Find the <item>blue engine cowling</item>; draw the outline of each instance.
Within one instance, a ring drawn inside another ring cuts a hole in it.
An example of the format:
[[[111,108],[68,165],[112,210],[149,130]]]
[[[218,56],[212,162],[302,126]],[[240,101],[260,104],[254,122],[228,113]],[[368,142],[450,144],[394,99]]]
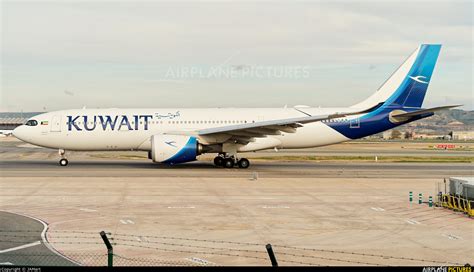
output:
[[[198,152],[199,144],[196,138],[191,136],[179,135],[167,135],[162,134],[158,135],[153,135],[151,141],[151,157],[154,162],[169,164],[175,164],[187,162],[194,161],[199,154]]]

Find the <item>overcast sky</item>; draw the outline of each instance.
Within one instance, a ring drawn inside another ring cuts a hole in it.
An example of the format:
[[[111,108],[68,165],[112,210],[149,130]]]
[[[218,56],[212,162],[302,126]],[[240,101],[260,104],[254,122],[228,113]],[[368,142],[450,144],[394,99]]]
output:
[[[443,47],[423,106],[459,103],[464,104],[466,109],[473,110],[473,3],[469,1],[357,1],[273,2],[169,2],[147,1],[58,1],[54,2],[34,1],[1,1],[1,76],[0,111],[37,111],[87,107],[276,107],[299,105],[322,106],[347,106],[357,103],[373,93],[420,43],[442,43]],[[252,69],[271,73],[243,73]],[[217,70],[225,74],[209,73]]]

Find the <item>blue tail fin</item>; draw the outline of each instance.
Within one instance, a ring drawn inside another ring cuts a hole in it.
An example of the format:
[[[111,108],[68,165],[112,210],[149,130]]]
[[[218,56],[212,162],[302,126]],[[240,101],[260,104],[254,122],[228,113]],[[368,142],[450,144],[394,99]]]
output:
[[[440,51],[441,45],[422,44],[418,47],[405,61],[382,85],[373,95],[352,107],[360,109],[366,109],[378,105],[397,107],[414,107],[418,108],[422,105],[435,65]]]
[[[441,47],[441,45],[427,45],[425,44],[420,46],[416,59],[405,78],[397,89],[384,104],[387,105],[394,105],[406,107],[414,107],[418,108],[421,107],[430,82]]]

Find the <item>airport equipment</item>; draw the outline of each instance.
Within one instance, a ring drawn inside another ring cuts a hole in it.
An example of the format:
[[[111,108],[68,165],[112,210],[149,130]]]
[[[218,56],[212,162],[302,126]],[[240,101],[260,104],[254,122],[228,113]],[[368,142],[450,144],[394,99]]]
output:
[[[419,197],[418,204],[422,204],[422,193],[419,193]]]
[[[409,198],[410,204],[413,200],[413,193],[411,190],[409,193]]]
[[[257,180],[258,178],[258,173],[256,172],[252,172],[252,176],[251,176],[250,180]]]
[[[452,210],[465,213],[469,216],[474,216],[474,177],[450,177],[449,180],[449,192],[441,196],[441,206]]]
[[[432,207],[433,205],[433,203],[432,196],[429,196],[429,207]]]
[[[450,177],[449,180],[449,194],[455,196],[463,196],[466,198],[474,199],[474,177]]]
[[[108,254],[108,265],[109,267],[113,267],[113,248],[105,232],[103,231],[101,231],[100,234],[107,248]]]
[[[474,200],[474,184],[466,183],[464,185],[463,183],[462,195],[464,198]]]

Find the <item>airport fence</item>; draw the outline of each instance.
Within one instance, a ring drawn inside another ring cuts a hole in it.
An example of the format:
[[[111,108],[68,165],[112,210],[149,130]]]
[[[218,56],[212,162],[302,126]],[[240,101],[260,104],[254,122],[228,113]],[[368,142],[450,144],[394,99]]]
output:
[[[101,232],[100,237],[97,232],[66,231],[47,234],[48,244],[35,246],[0,253],[0,265],[34,266],[199,266],[244,265],[271,266],[295,266],[360,265],[364,266],[409,265],[464,265],[464,263],[371,253],[364,253],[352,251],[317,248],[311,248],[274,244],[276,245],[254,243],[162,236],[151,236],[121,233],[111,233]],[[0,244],[13,243],[24,244],[39,236],[37,232],[17,231],[0,232]],[[62,250],[52,249],[51,245]]]

